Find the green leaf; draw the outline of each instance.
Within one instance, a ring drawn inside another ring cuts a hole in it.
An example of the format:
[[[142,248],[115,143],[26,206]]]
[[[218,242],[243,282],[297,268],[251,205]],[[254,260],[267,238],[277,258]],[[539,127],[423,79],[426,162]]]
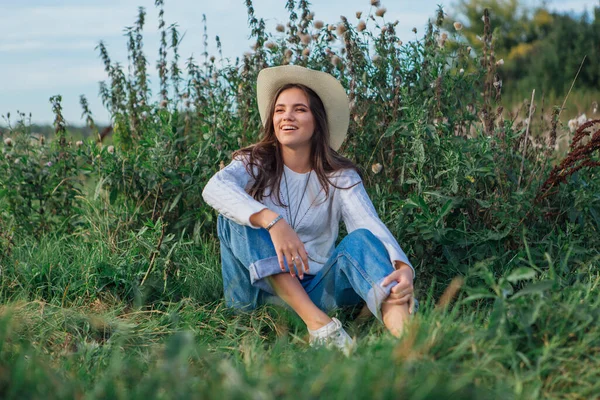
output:
[[[545,280],[543,281],[536,282],[527,286],[515,294],[511,299],[515,299],[526,295],[533,294],[540,294],[550,289],[554,286],[554,281],[550,280]]]
[[[537,272],[531,268],[526,267],[522,267],[516,269],[512,271],[508,277],[505,278],[510,282],[514,283],[523,280],[534,279],[537,274]]]
[[[173,210],[180,200],[183,194],[183,191],[177,195],[171,204],[168,210],[168,212],[171,212]]]
[[[116,199],[117,199],[118,193],[117,189],[114,189],[110,192],[109,201],[111,205],[115,203]]]

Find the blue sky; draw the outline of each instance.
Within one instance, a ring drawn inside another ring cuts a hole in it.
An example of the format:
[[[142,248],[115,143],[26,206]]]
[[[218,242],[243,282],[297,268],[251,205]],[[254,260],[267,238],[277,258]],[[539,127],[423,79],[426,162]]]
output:
[[[151,81],[157,81],[154,68],[158,46],[157,13],[153,0],[89,0],[85,1],[65,0],[0,0],[0,114],[21,112],[32,113],[33,122],[49,123],[54,119],[48,99],[55,94],[62,94],[64,114],[69,124],[82,125],[79,95],[86,95],[97,121],[105,124],[110,120],[98,97],[98,82],[107,78],[95,47],[101,39],[105,42],[112,59],[126,64],[126,40],[123,36],[123,28],[132,25],[136,18],[138,7],[146,7],[147,14],[144,44],[151,68]],[[214,37],[220,36],[225,57],[234,58],[249,50],[249,46],[246,8],[243,0],[165,0],[165,17],[167,24],[176,22],[185,36],[179,52],[183,59],[193,54],[198,58],[202,52],[202,15],[206,13],[210,46],[208,52],[215,55]],[[416,26],[420,36],[428,19],[433,16],[439,3],[449,12],[454,1],[446,0],[382,0],[382,5],[387,8],[386,21],[399,20],[399,36],[406,41],[415,37],[411,30]],[[371,0],[313,0],[311,8],[315,13],[315,19],[330,23],[338,22],[341,14],[352,18],[356,11],[368,12]],[[288,21],[284,0],[254,0],[255,15],[265,19],[269,30],[273,33],[275,24]],[[579,12],[593,9],[599,0],[548,0],[551,9]]]

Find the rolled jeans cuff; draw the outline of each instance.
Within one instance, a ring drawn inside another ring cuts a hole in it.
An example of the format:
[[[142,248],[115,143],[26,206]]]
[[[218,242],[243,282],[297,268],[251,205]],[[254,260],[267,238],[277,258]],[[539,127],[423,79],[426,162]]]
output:
[[[277,256],[259,260],[253,263],[249,267],[250,279],[252,285],[269,293],[275,295],[277,295],[266,278],[270,276],[282,273]]]

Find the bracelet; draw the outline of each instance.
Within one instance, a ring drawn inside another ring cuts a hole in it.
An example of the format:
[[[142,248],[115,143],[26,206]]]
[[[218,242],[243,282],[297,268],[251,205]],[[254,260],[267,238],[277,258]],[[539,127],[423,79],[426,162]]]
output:
[[[266,226],[265,229],[268,231],[280,220],[283,218],[281,215],[278,215],[275,219]]]

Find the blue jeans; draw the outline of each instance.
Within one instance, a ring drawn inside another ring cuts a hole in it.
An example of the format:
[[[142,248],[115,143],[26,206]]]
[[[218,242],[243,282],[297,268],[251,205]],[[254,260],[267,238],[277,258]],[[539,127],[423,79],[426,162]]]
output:
[[[314,275],[306,274],[300,282],[315,305],[326,312],[341,306],[357,304],[364,300],[372,313],[381,321],[381,303],[388,295],[397,282],[393,282],[384,287],[381,283],[385,277],[394,271],[385,247],[369,230],[359,229],[352,232],[343,239],[320,271]],[[251,310],[262,304],[283,303],[276,295],[266,278],[272,275],[283,273],[280,268],[275,249],[268,231],[240,225],[220,215],[218,219],[218,234],[220,243],[225,302],[228,306],[240,309]]]

